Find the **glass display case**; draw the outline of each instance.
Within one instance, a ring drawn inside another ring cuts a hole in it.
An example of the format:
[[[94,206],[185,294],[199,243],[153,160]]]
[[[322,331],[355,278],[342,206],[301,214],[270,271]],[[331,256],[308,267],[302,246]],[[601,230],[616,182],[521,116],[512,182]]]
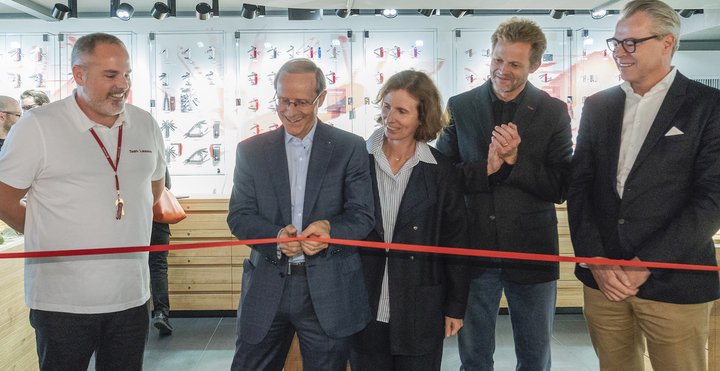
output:
[[[31,89],[44,91],[52,101],[61,98],[60,87],[58,49],[55,35],[44,33],[36,34],[0,34],[0,69],[3,74],[3,82],[0,86],[0,94],[10,96],[18,100],[22,92]]]

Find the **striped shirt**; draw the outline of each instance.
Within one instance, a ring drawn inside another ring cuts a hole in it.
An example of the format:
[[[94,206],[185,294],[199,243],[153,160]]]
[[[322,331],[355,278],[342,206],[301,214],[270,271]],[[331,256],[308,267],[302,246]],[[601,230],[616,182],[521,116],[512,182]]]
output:
[[[374,159],[384,233],[384,242],[389,243],[393,241],[394,229],[400,204],[414,167],[421,161],[431,164],[438,164],[432,154],[428,145],[422,142],[416,142],[416,147],[414,155],[406,161],[397,174],[393,174],[389,162],[382,149],[382,145],[384,141],[384,129],[379,127],[370,137],[367,142],[367,149],[370,154],[374,155]],[[388,266],[386,258],[380,297],[376,321],[390,323],[388,279]]]

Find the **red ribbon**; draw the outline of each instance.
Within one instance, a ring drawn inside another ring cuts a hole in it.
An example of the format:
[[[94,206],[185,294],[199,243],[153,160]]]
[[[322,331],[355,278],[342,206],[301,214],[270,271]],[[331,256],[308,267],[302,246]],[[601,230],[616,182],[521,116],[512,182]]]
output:
[[[309,238],[309,241],[325,242],[331,244],[404,251],[495,258],[518,260],[558,262],[584,263],[594,265],[612,265],[636,267],[671,269],[703,271],[720,271],[720,267],[700,265],[612,259],[549,255],[545,254],[527,253],[447,247],[440,247],[421,245],[364,241],[337,239]],[[0,259],[23,258],[34,258],[97,255],[153,251],[179,250],[215,247],[233,245],[271,244],[301,240],[301,238],[268,238],[266,239],[259,239],[228,241],[217,241],[187,244],[177,244],[141,246],[63,250],[8,253],[0,253]]]

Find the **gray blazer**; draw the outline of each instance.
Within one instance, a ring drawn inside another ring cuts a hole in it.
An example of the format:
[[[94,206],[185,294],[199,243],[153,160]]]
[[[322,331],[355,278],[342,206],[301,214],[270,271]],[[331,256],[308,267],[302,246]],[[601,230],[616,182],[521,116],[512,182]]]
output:
[[[371,180],[365,143],[361,137],[319,122],[315,133],[310,157],[304,204],[303,229],[312,221],[329,219],[332,238],[363,240],[374,226],[374,211]],[[280,229],[291,223],[290,187],[284,139],[285,132],[282,128],[250,138],[238,144],[234,183],[229,206],[228,224],[233,234],[239,239],[276,238]],[[321,327],[330,337],[346,337],[362,329],[370,320],[370,312],[357,247],[331,245],[316,256],[306,256],[307,276],[311,299]],[[264,338],[275,315],[281,299],[288,260],[285,255],[277,259],[277,244],[253,245],[250,258],[245,261],[242,286],[242,295],[238,318],[239,337],[248,343],[257,344]]]
[[[586,257],[600,256],[616,259],[630,259],[637,257],[644,261],[696,264],[717,266],[712,236],[720,229],[720,91],[690,80],[678,72],[644,142],[626,181],[622,200],[616,190],[616,178],[625,100],[625,92],[619,87],[613,87],[586,98],[573,163],[573,177],[568,197],[568,207],[571,235],[576,255]],[[707,302],[720,298],[718,272],[651,269],[652,275],[640,288],[637,296],[645,299],[682,304]],[[587,286],[598,288],[589,269],[576,267],[576,276]],[[681,135],[666,135],[673,127],[681,131]]]

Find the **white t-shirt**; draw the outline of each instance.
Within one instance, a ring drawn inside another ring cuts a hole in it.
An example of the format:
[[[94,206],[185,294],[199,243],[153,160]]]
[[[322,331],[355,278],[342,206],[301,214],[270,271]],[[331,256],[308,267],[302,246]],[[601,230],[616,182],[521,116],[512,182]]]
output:
[[[158,125],[148,112],[128,104],[112,128],[94,123],[80,109],[73,94],[65,99],[27,111],[12,128],[0,154],[0,181],[19,189],[29,188],[25,224],[25,251],[36,251],[149,245],[151,231],[153,199],[150,180],[159,180],[165,175],[164,145]],[[124,310],[144,304],[150,298],[147,253],[25,259],[25,303],[32,309],[73,313],[106,313]],[[93,128],[115,162],[120,124],[124,127],[118,173],[121,196],[125,202],[125,216],[116,221],[116,190],[114,173],[99,145],[88,130]]]

